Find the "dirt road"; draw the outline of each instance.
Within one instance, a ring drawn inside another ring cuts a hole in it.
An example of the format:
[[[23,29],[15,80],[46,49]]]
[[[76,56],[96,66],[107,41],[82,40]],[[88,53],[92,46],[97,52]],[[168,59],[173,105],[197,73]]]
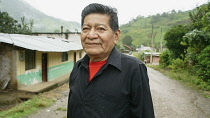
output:
[[[153,100],[155,110],[155,114],[156,118],[210,118],[210,99],[208,98],[204,98],[198,93],[194,91],[189,88],[184,86],[179,82],[175,80],[170,79],[157,71],[154,70],[150,68],[148,68],[148,72],[150,80],[150,84]],[[68,92],[68,84],[64,84],[62,87],[67,89],[61,89],[62,91],[61,92],[63,95],[55,104],[48,108],[43,109],[39,111],[35,114],[33,114],[25,118],[65,118],[66,116],[66,111]]]
[[[200,94],[192,90],[188,87],[182,86],[184,85],[175,80],[170,79],[157,71],[154,70],[150,68],[148,68],[148,72],[150,80],[150,84],[153,100],[155,110],[156,118],[210,118],[210,100],[209,98],[205,98]]]

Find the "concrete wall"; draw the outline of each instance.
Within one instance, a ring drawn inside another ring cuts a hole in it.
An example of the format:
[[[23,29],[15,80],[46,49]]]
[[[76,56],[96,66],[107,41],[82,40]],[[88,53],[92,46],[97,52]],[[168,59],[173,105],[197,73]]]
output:
[[[69,53],[68,54],[68,61],[62,62],[61,61],[62,53],[58,52],[50,52],[52,53],[47,53],[49,54],[48,57],[48,81],[51,81],[55,79],[66,75],[69,76],[70,73],[73,68],[74,64],[73,56],[71,52]]]
[[[152,56],[152,64],[159,64],[160,57],[158,56]],[[150,55],[146,55],[144,58],[144,62],[147,63],[151,63],[150,60]]]
[[[42,64],[41,66],[42,62],[41,63],[42,56],[41,58],[42,52],[36,51],[36,60],[35,64],[36,64],[34,69],[26,70],[25,67],[25,57],[23,60],[17,59],[17,76],[18,86],[20,87],[26,85],[36,84],[37,83],[42,82]],[[18,51],[18,56],[20,56],[20,52],[24,54],[25,56],[25,50],[22,50]]]
[[[6,87],[10,88],[17,89],[17,83],[15,79],[16,74],[15,71],[16,67],[15,69],[16,56],[16,52],[13,46],[9,44],[1,43],[0,44],[0,90],[2,90],[6,88]]]
[[[158,64],[160,59],[159,56],[154,56],[153,59],[153,63],[154,63]]]
[[[61,77],[68,77],[70,73],[73,68],[74,64],[74,52],[76,52],[76,59],[79,60],[79,52],[82,52],[83,56],[82,54],[82,58],[85,54],[83,50],[79,50],[81,51],[72,51],[68,52],[68,61],[62,62],[62,52],[48,52],[48,60],[47,64],[48,68],[47,77],[48,77],[48,81],[52,81],[53,80],[58,79]],[[35,69],[27,70],[25,70],[25,62],[24,60],[22,61],[17,60],[17,75],[19,87],[35,84],[42,82],[42,53],[44,52],[36,51],[36,65]]]

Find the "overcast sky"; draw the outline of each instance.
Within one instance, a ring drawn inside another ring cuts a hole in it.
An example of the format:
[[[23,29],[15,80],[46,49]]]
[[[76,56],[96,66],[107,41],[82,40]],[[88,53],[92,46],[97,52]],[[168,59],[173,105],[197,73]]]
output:
[[[119,23],[122,24],[128,23],[131,20],[139,15],[143,16],[154,15],[158,13],[168,12],[174,9],[174,10],[178,11],[179,10],[183,11],[190,10],[196,7],[208,2],[209,0],[24,0],[37,9],[47,15],[69,21],[75,21],[80,23],[81,16],[81,12],[84,7],[91,3],[100,3],[114,7],[118,9]]]

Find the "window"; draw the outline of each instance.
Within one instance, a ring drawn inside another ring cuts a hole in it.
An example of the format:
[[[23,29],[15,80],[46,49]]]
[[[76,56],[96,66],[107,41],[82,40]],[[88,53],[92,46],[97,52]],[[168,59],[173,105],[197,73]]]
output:
[[[68,53],[66,52],[62,52],[62,62],[67,61],[68,61]]]
[[[35,64],[36,58],[35,58],[36,56],[36,52],[33,50],[25,50],[25,70],[35,69],[33,68],[35,68]]]

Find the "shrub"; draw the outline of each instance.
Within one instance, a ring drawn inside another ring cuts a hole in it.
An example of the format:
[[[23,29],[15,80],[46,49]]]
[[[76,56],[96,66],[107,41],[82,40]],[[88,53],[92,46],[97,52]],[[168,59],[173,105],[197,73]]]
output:
[[[171,65],[167,66],[173,71],[180,71],[184,69],[185,65],[184,61],[179,58],[178,58],[174,60],[173,60]]]
[[[143,62],[144,62],[144,52],[137,53],[135,52],[132,54],[137,58]]]
[[[159,60],[160,67],[164,68],[168,67],[171,63],[172,57],[171,56],[171,52],[168,50],[166,50],[162,52],[160,56],[160,62]]]
[[[202,80],[203,79],[205,81],[209,82],[210,84],[210,46],[207,46],[206,48],[202,50],[200,54],[199,54],[197,58],[198,62],[198,67],[196,72],[198,73]]]

